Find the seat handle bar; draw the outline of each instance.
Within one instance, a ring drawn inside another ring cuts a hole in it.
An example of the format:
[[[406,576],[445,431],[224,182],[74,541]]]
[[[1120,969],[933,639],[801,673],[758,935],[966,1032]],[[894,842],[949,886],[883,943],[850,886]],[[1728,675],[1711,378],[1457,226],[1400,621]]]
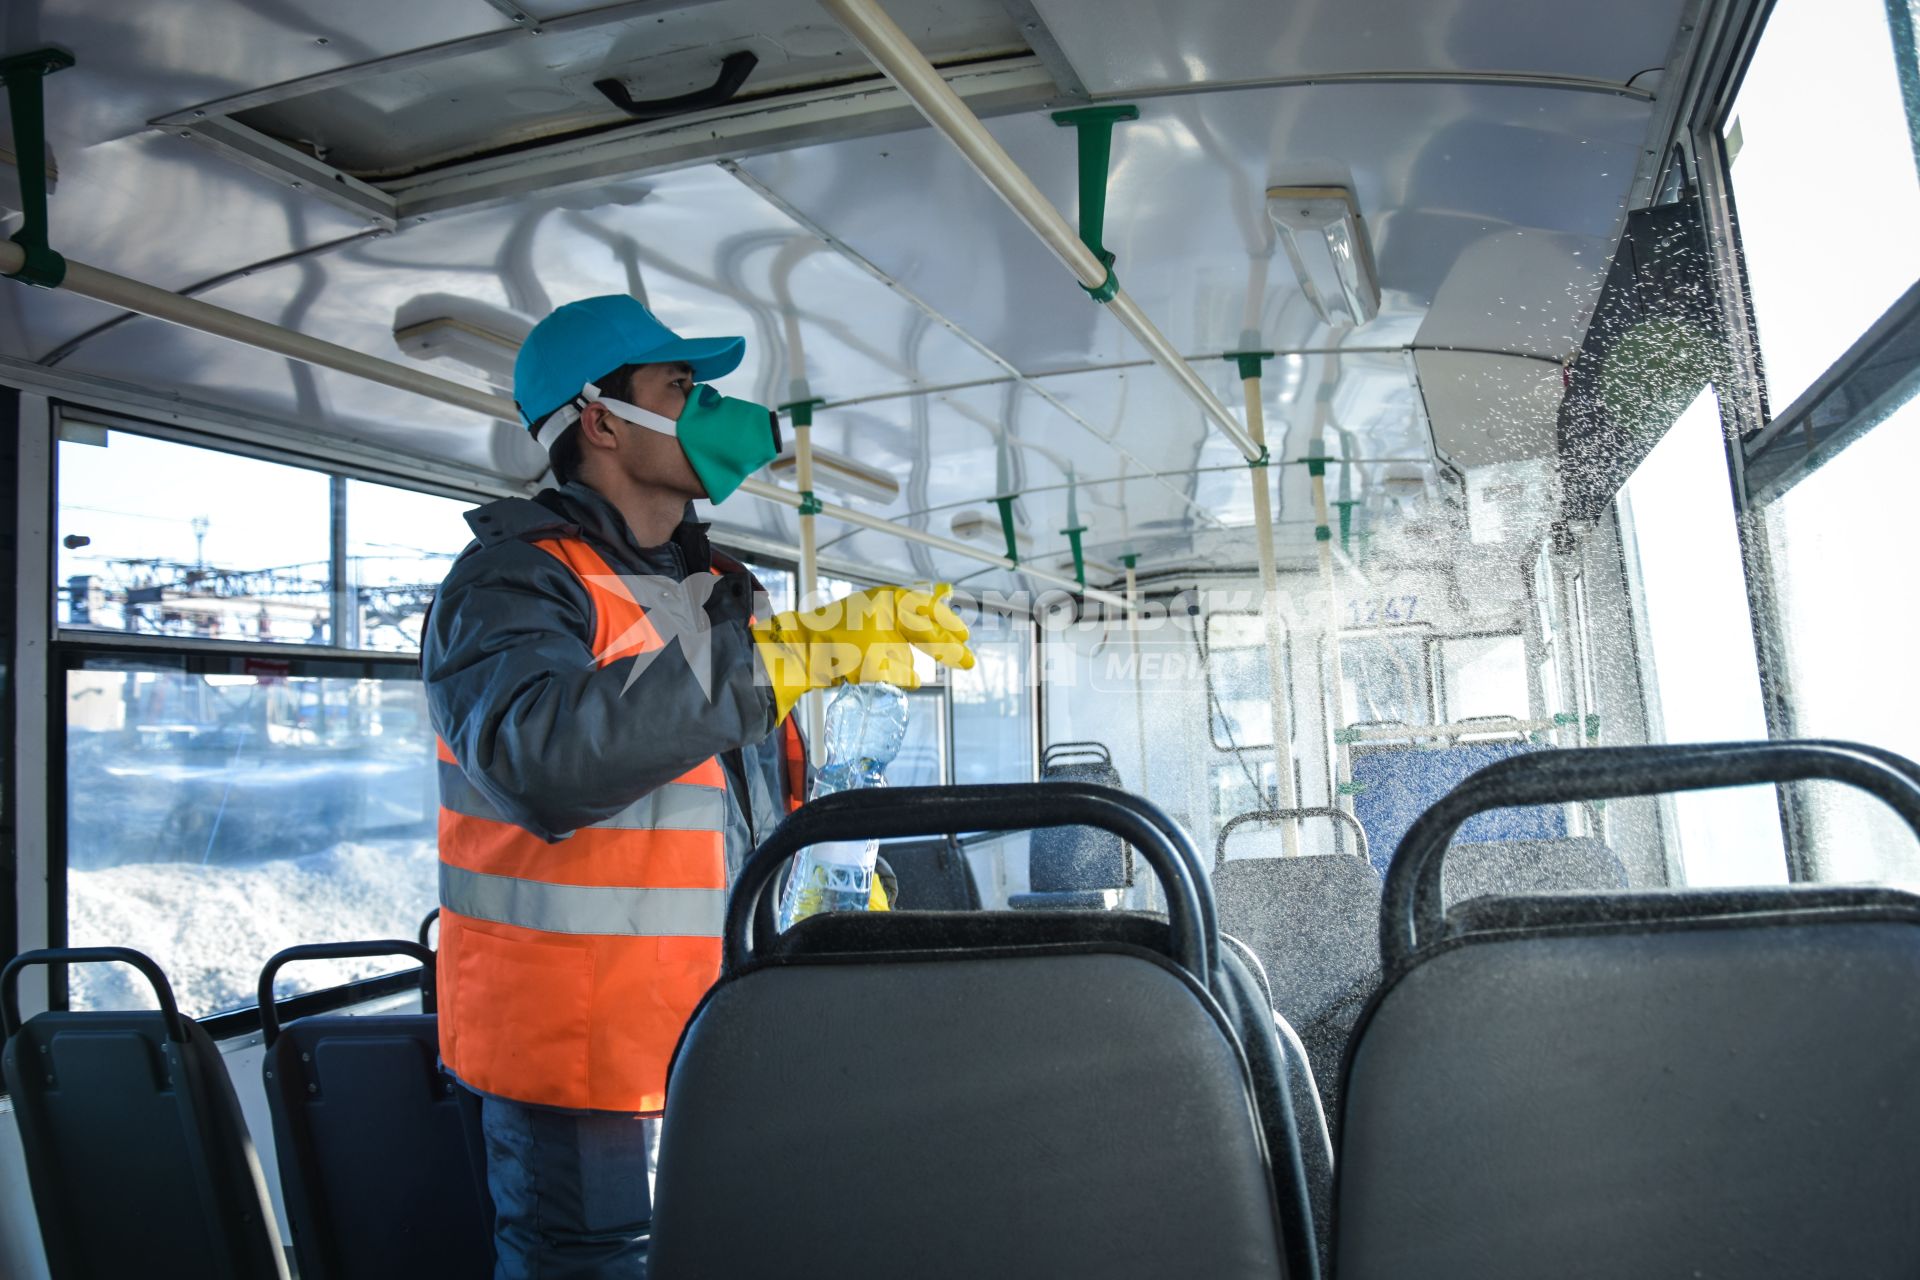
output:
[[[1920,838],[1920,766],[1883,749],[1838,741],[1780,740],[1773,741],[1564,749],[1531,753],[1501,760],[1470,775],[1417,818],[1398,847],[1385,878],[1380,919],[1380,945],[1384,969],[1391,974],[1409,960],[1423,940],[1438,938],[1444,926],[1443,863],[1448,845],[1461,826],[1473,816],[1493,809],[1656,795],[1744,785],[1822,780],[1839,781],[1870,793],[1893,809]]]
[[[125,947],[41,948],[22,953],[9,960],[0,975],[0,1038],[10,1039],[22,1026],[18,994],[19,975],[26,968],[45,965],[108,962],[125,963],[137,969],[155,990],[169,1039],[185,1045],[188,1034],[168,979],[155,961],[141,952]]]
[[[423,1012],[435,1013],[437,1000],[436,965],[433,952],[412,940],[385,939],[379,940],[297,945],[282,950],[270,958],[262,969],[258,985],[258,999],[263,1045],[269,1049],[279,1037],[281,1026],[274,994],[274,983],[280,969],[287,964],[302,961],[405,956],[420,962],[420,986]]]
[[[1288,809],[1270,809],[1251,811],[1237,815],[1223,825],[1216,843],[1216,865],[1225,860],[1228,836],[1238,826],[1253,821],[1278,822],[1314,817],[1328,818],[1350,827],[1354,834],[1359,858],[1364,861],[1370,861],[1370,852],[1365,829],[1354,816],[1339,808],[1327,807],[1304,807]]]
[[[734,975],[751,963],[754,952],[753,934],[759,901],[788,859],[807,846],[827,842],[950,834],[978,830],[1012,831],[1084,824],[1112,832],[1133,845],[1158,875],[1168,901],[1170,950],[1174,959],[1204,984],[1210,985],[1214,968],[1212,891],[1201,874],[1199,858],[1186,834],[1151,802],[1112,788],[1077,781],[947,787],[912,787],[852,790],[815,798],[787,817],[747,860],[729,897],[723,940],[723,972]]]
[[[1042,752],[1041,765],[1043,769],[1067,759],[1081,758],[1096,759],[1103,763],[1112,764],[1111,752],[1104,744],[1097,741],[1086,740],[1082,741],[1064,741],[1048,745]]]

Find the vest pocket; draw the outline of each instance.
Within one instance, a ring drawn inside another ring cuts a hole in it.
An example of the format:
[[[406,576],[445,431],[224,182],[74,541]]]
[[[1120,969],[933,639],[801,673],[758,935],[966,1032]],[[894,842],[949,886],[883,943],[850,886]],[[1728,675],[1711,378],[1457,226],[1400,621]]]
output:
[[[456,1074],[476,1089],[521,1102],[570,1107],[587,1106],[594,961],[589,947],[558,941],[506,938],[470,926],[461,930],[451,1008],[441,1014],[453,1018]]]

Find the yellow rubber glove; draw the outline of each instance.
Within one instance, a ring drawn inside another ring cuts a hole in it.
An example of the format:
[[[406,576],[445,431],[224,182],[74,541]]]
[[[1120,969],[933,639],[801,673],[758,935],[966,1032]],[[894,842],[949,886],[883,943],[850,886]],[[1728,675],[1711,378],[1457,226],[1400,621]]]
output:
[[[967,643],[969,631],[950,605],[951,585],[942,583],[925,590],[886,586],[861,591],[817,609],[784,612],[753,628],[759,652],[774,691],[779,715],[784,718],[803,693],[844,683],[889,683],[910,689],[920,687],[913,669],[913,650],[918,649],[942,665],[970,670],[976,660]]]

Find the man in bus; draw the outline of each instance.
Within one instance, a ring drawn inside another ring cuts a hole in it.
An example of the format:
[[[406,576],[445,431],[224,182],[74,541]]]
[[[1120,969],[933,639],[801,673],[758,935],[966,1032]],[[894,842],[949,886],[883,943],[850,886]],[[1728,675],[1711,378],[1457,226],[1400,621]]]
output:
[[[850,680],[914,685],[912,647],[946,663],[972,666],[966,631],[945,601],[949,589],[874,588],[822,609],[753,619],[755,583],[741,565],[712,549],[690,501],[723,501],[779,451],[775,415],[706,385],[739,366],[742,338],[680,339],[633,298],[616,294],[564,305],[534,328],[517,357],[514,395],[531,434],[547,451],[557,488],[476,508],[466,517],[476,537],[442,583],[422,640],[422,670],[441,756],[439,1006],[442,1058],[481,1097],[489,1183],[496,1206],[497,1277],[638,1275],[649,1212],[647,1119],[662,1112],[667,1066],[689,1014],[718,974],[726,888],[745,855],[804,796],[805,754],[789,713],[802,692]]]

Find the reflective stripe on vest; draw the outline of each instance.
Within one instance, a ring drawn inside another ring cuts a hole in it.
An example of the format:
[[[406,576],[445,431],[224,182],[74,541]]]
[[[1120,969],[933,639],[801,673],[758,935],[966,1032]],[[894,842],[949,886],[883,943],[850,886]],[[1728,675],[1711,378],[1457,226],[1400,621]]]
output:
[[[440,1024],[442,1057],[456,1076],[479,1091],[527,1103],[632,1114],[662,1110],[667,1066],[688,1017],[719,973],[726,890],[724,831],[729,801],[721,762],[711,758],[617,812],[552,843],[504,819],[440,743]],[[571,569],[593,602],[594,634],[585,638],[599,667],[664,647],[646,612],[601,555],[581,538],[557,538],[532,543]]]
[[[469,918],[555,933],[627,936],[720,937],[726,909],[726,890],[670,888],[624,888],[561,885],[475,872],[442,863],[439,869],[440,902],[444,908]]]

